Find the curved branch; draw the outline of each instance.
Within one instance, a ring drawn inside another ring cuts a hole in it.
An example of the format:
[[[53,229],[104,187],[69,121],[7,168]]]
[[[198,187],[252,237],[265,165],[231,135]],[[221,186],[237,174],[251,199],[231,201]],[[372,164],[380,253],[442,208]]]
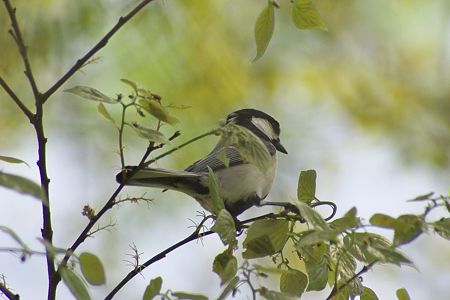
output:
[[[110,38],[124,25],[149,3],[154,0],[143,0],[132,10],[126,15],[119,18],[119,19],[115,26],[108,32],[104,35],[102,39],[87,52],[82,58],[78,59],[74,65],[52,86],[42,95],[42,100],[43,102],[47,101],[50,96],[54,93],[86,63],[93,56],[100,50],[107,45]]]

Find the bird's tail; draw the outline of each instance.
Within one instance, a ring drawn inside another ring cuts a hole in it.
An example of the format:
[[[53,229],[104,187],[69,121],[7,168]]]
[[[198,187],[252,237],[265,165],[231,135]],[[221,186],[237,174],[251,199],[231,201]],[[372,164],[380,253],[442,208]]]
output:
[[[183,171],[154,168],[145,168],[135,172],[137,167],[126,167],[124,170],[116,175],[116,182],[127,185],[151,187],[183,191],[188,187],[199,185],[202,176],[199,174]]]

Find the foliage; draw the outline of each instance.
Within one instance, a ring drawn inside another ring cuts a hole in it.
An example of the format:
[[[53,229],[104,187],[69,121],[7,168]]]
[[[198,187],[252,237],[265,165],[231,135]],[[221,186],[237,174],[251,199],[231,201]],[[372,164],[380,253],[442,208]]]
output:
[[[247,287],[254,299],[258,296],[268,299],[290,299],[312,291],[331,290],[328,299],[352,299],[358,295],[363,299],[377,299],[375,291],[363,285],[362,276],[376,264],[408,265],[413,267],[413,262],[399,250],[401,246],[412,242],[424,233],[434,232],[446,239],[450,239],[450,217],[430,220],[430,212],[440,209],[450,213],[450,197],[427,194],[412,200],[425,203],[425,212],[419,215],[405,214],[398,217],[377,213],[370,218],[370,223],[365,223],[358,217],[356,207],[350,210],[341,217],[333,220],[336,210],[335,203],[319,200],[316,194],[316,170],[307,170],[300,173],[296,199],[282,211],[239,221],[226,210],[219,194],[215,174],[209,170],[210,191],[213,202],[213,216],[205,216],[192,234],[142,263],[140,261],[141,254],[134,247],[133,268],[105,298],[110,300],[131,279],[167,254],[192,241],[216,233],[227,248],[215,257],[211,270],[220,277],[222,291],[218,298],[223,299]],[[105,268],[99,257],[91,252],[83,252],[77,255],[79,246],[89,237],[105,228],[95,226],[108,210],[127,200],[131,202],[139,198],[118,199],[124,184],[120,184],[98,212],[87,206],[82,210],[89,222],[69,248],[62,249],[53,245],[49,191],[50,178],[47,173],[46,139],[44,132],[44,105],[63,84],[85,65],[92,62],[92,58],[122,26],[152,0],[143,1],[126,15],[81,59],[47,90],[41,91],[33,74],[16,13],[9,0],[3,0],[11,23],[11,34],[20,54],[35,102],[36,108],[33,112],[0,76],[0,85],[33,126],[38,140],[38,165],[40,184],[17,175],[0,172],[0,186],[37,198],[42,202],[43,221],[42,238],[43,250],[32,250],[13,229],[0,225],[1,232],[11,237],[19,245],[2,250],[21,254],[23,262],[31,255],[43,255],[46,259],[49,284],[48,299],[55,299],[57,287],[62,280],[76,299],[90,299],[89,286],[104,285],[107,279]],[[141,169],[204,137],[215,134],[221,135],[225,144],[235,147],[244,159],[264,171],[270,158],[265,147],[251,133],[230,124],[207,132],[177,146],[171,144],[180,134],[176,131],[169,137],[160,132],[163,125],[173,126],[181,121],[172,114],[173,105],[166,104],[158,94],[128,79],[120,80],[131,89],[129,93],[112,96],[88,86],[75,86],[64,91],[88,100],[98,102],[97,112],[117,130],[119,156],[122,169],[128,171],[126,181]],[[267,49],[275,28],[275,10],[280,4],[275,0],[270,0],[259,15],[254,28],[257,51],[254,61],[260,59]],[[291,2],[291,17],[295,26],[301,29],[317,28],[328,30],[312,0],[296,0]],[[163,278],[157,277],[150,281],[143,294],[143,299],[207,299],[207,296],[181,291],[163,290]],[[148,143],[136,169],[126,168],[124,138],[129,128]],[[395,231],[392,241],[382,235],[369,231],[373,226]],[[0,290],[9,300],[18,298],[7,285],[2,275]],[[272,290],[260,282],[269,277],[278,279],[279,291]],[[314,208],[328,204],[333,210],[333,214],[325,218]],[[7,163],[20,164],[25,162],[14,157],[0,156],[0,160]],[[410,299],[404,288],[397,290],[397,299]],[[148,158],[153,152],[169,146],[173,147],[152,159]],[[118,107],[121,113],[118,121],[109,111]],[[204,223],[213,218],[215,223],[208,229]],[[297,262],[286,258],[291,252],[295,253]],[[267,259],[263,265],[255,263],[255,259]],[[239,237],[243,232],[245,237],[240,245]],[[152,129],[141,124],[153,124]],[[130,118],[130,109],[135,113]]]

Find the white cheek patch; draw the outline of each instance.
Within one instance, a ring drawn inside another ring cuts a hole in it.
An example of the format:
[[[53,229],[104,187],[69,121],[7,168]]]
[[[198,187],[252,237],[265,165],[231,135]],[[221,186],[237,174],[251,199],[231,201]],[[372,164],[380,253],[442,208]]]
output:
[[[252,117],[251,122],[262,132],[270,139],[273,140],[277,139],[278,137],[273,128],[271,124],[268,120],[261,118],[256,117]]]

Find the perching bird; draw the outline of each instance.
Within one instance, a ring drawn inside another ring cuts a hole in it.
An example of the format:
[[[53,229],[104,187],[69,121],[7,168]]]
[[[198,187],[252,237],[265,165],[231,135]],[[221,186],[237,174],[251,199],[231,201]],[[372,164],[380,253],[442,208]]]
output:
[[[213,204],[209,192],[209,185],[208,166],[212,169],[217,179],[219,193],[224,202],[225,208],[235,217],[254,205],[262,205],[261,201],[266,198],[270,190],[276,174],[277,164],[276,150],[286,154],[286,149],[280,144],[280,127],[278,122],[271,116],[261,111],[254,109],[243,109],[231,113],[227,116],[226,123],[244,127],[265,145],[270,158],[267,166],[263,169],[251,163],[240,154],[237,148],[226,144],[224,135],[209,155],[194,163],[183,171],[154,168],[144,168],[127,179],[127,174],[136,167],[128,167],[116,176],[116,180],[127,185],[152,187],[180,191],[196,199],[204,209],[213,212]],[[223,152],[229,160],[227,167],[223,161]]]

